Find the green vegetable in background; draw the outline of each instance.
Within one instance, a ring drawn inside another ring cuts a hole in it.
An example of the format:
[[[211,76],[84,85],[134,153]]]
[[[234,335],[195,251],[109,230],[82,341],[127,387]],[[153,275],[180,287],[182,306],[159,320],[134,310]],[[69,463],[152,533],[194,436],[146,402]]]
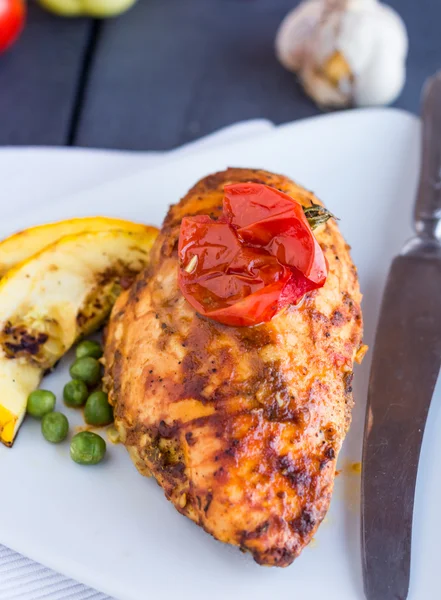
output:
[[[88,389],[86,384],[82,381],[78,379],[73,379],[64,386],[63,395],[66,405],[74,407],[79,407],[84,405],[87,399],[88,395]]]
[[[87,357],[91,357],[97,359],[101,358],[103,355],[103,350],[100,344],[97,342],[89,340],[85,340],[79,344],[76,348],[76,359]]]
[[[46,440],[52,443],[60,443],[67,437],[69,426],[66,416],[58,412],[50,412],[43,417],[41,425],[42,434]]]
[[[135,4],[136,0],[39,0],[40,5],[52,12],[60,16],[74,17],[83,15],[98,18],[111,17],[120,14],[128,9]]]
[[[73,379],[78,379],[90,385],[94,385],[99,381],[101,374],[101,367],[99,362],[95,359],[91,357],[85,357],[76,360],[70,368],[70,374]]]
[[[36,418],[41,419],[45,415],[53,410],[55,406],[56,398],[54,394],[51,391],[39,389],[32,392],[29,396],[27,402],[27,413]]]
[[[92,432],[85,431],[77,434],[72,438],[70,448],[70,454],[73,461],[82,465],[91,465],[98,464],[103,459],[106,452],[106,443],[100,436]]]
[[[86,423],[96,426],[102,426],[110,424],[113,420],[113,409],[109,403],[107,394],[101,391],[96,391],[91,394],[87,400],[84,411],[84,416]]]

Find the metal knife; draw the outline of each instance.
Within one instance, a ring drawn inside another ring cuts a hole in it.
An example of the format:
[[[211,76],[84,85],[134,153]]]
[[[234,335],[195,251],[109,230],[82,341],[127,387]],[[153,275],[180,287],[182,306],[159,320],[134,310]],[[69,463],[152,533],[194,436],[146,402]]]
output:
[[[414,217],[416,235],[393,261],[386,285],[377,330],[370,376],[363,451],[361,504],[362,561],[365,595],[368,600],[405,600],[408,595],[410,572],[412,521],[416,480],[420,451],[428,411],[441,364],[441,71],[426,82],[423,94],[422,121],[422,164]]]

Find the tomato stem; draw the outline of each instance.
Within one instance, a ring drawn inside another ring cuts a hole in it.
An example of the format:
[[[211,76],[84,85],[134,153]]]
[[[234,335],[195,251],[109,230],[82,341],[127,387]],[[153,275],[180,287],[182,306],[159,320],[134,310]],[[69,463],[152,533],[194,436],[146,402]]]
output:
[[[338,220],[329,210],[322,206],[317,204],[311,203],[311,207],[303,207],[303,210],[306,217],[312,230],[325,223],[332,218]]]

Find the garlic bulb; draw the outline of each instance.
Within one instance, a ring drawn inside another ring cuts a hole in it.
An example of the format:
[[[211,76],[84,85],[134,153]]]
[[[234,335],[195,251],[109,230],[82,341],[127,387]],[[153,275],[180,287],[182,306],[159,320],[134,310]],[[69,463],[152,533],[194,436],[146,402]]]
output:
[[[403,21],[394,10],[376,0],[306,0],[289,13],[280,26],[276,39],[276,52],[280,61],[287,69],[297,73],[307,93],[321,106],[332,107],[382,105],[392,103],[401,92],[405,81],[405,63],[408,46],[407,32]]]

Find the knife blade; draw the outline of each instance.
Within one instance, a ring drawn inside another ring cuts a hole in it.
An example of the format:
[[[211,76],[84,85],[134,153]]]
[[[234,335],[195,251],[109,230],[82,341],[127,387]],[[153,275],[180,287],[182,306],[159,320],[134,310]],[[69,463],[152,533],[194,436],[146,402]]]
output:
[[[423,145],[420,180],[414,216],[416,235],[393,261],[387,280],[378,322],[370,376],[363,446],[361,496],[361,530],[363,575],[365,595],[368,600],[406,600],[409,588],[413,507],[419,457],[427,415],[441,364],[441,145],[441,71],[426,83],[423,99],[422,122]]]

